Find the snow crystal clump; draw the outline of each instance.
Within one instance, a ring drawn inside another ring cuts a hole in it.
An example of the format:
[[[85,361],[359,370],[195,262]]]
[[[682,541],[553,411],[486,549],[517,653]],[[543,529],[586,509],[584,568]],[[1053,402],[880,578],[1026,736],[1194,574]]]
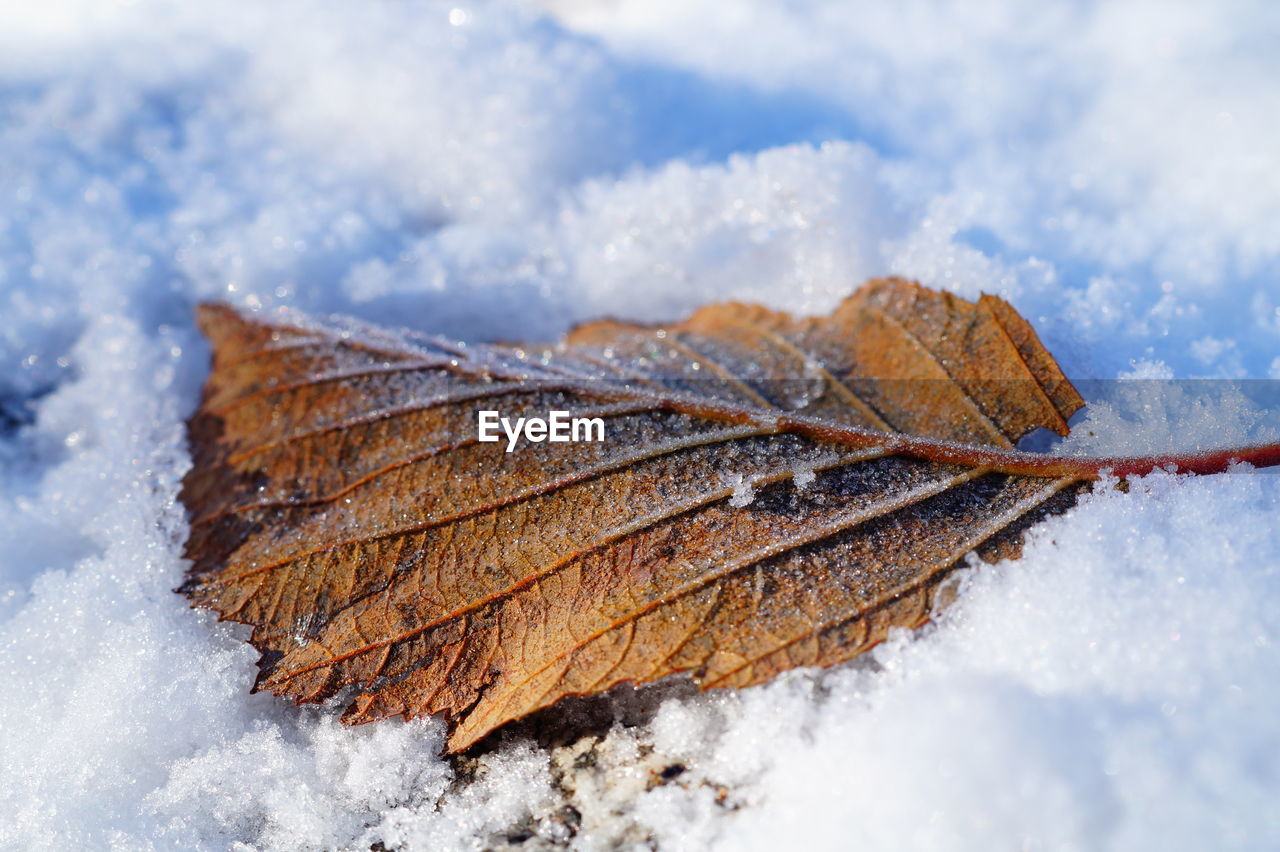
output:
[[[739,474],[734,477],[732,494],[729,501],[730,505],[736,508],[741,508],[751,504],[755,499],[756,491],[752,482],[743,475]]]

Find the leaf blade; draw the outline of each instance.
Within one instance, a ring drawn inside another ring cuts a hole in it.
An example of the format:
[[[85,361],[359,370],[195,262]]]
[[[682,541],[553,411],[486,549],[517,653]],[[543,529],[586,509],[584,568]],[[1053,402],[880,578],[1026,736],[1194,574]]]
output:
[[[255,626],[251,641],[264,653],[257,687],[305,701],[323,701],[349,685],[361,690],[343,717],[348,721],[442,713],[451,721],[450,750],[465,748],[497,725],[570,695],[687,671],[705,685],[752,684],[793,665],[830,664],[865,650],[894,625],[915,626],[928,616],[931,584],[978,545],[1080,480],[1075,475],[1049,480],[996,473],[982,460],[1003,457],[1019,435],[1038,425],[1060,430],[1081,402],[1031,331],[999,300],[969,303],[892,278],[860,289],[828,318],[800,319],[745,305],[712,306],[671,327],[647,328],[611,321],[579,327],[558,347],[473,347],[365,328],[354,334],[307,321],[274,324],[218,306],[202,310],[201,321],[215,348],[215,365],[191,431],[196,462],[182,494],[195,519],[187,551],[194,564],[185,590],[196,603]],[[606,412],[618,433],[612,446],[525,444],[514,452],[464,436],[480,406],[498,399],[527,414],[558,404],[571,413]],[[956,453],[959,464],[902,455],[903,447],[946,446],[949,439],[993,448]],[[1011,516],[1001,493],[1043,494]],[[759,490],[753,503],[740,505],[735,493]]]

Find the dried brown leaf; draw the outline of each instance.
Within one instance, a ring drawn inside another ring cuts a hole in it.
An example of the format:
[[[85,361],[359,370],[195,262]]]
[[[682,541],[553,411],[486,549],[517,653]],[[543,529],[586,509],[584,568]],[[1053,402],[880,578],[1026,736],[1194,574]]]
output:
[[[200,324],[214,346],[214,366],[189,432],[195,463],[182,493],[192,517],[186,592],[194,602],[254,627],[251,641],[263,654],[257,688],[315,703],[353,687],[345,721],[445,714],[451,751],[465,748],[499,725],[570,696],[687,671],[703,687],[748,686],[798,666],[828,666],[855,656],[883,639],[892,626],[917,627],[929,618],[942,580],[971,553],[1014,555],[1022,528],[1069,503],[1092,471],[1069,462],[1012,452],[1018,438],[1041,426],[1065,435],[1067,418],[1083,403],[1025,321],[1003,300],[986,295],[974,303],[891,278],[866,284],[825,318],[797,318],[741,303],[709,306],[680,323],[654,329],[611,320],[587,324],[554,346],[477,346],[358,326],[322,324],[296,315],[268,318],[217,305],[201,307]],[[505,444],[477,441],[477,415],[485,408],[513,417],[563,411],[606,418],[605,442]]]

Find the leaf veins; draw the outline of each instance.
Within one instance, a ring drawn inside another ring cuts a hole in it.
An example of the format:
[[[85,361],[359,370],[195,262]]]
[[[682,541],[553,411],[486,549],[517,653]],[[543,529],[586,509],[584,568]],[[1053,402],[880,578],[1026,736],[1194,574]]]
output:
[[[828,666],[861,654],[897,626],[915,627],[930,618],[942,580],[974,551],[989,558],[1017,555],[1021,531],[1048,513],[1063,510],[1103,467],[1125,476],[1167,462],[1188,470],[1221,470],[1230,453],[1162,459],[1074,459],[1018,453],[1017,439],[1039,427],[1066,434],[1067,420],[1083,403],[1026,321],[998,297],[970,302],[897,279],[869,282],[824,318],[798,318],[743,304],[710,305],[678,324],[652,328],[608,320],[584,325],[551,346],[473,345],[358,325],[321,323],[292,313],[268,318],[220,305],[201,306],[198,321],[215,348],[213,368],[189,430],[194,461],[181,495],[191,514],[186,595],[228,619],[253,625],[251,641],[262,653],[257,688],[315,703],[352,688],[345,722],[444,714],[452,752],[465,748],[501,724],[571,696],[688,672],[702,687],[749,686],[798,666]],[[605,419],[606,441],[573,443],[479,442],[476,419],[483,409],[511,417],[545,417],[552,410]],[[1280,461],[1275,447],[1241,455],[1262,464]]]

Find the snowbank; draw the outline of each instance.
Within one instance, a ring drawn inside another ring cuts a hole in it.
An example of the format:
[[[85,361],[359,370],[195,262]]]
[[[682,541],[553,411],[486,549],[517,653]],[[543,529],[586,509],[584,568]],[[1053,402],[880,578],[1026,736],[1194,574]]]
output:
[[[434,722],[343,728],[329,711],[246,694],[255,664],[241,631],[190,610],[177,595],[185,519],[175,493],[188,463],[181,422],[197,398],[208,351],[191,324],[194,302],[209,298],[337,312],[469,338],[549,338],[587,317],[672,318],[709,299],[745,298],[796,311],[824,311],[863,278],[895,272],[965,295],[999,292],[1030,318],[1073,378],[1280,379],[1280,59],[1280,8],[1265,2],[878,4],[629,0],[550,3],[550,14],[518,3],[99,2],[0,3],[0,814],[0,847],[472,848],[501,843],[656,843],[662,848],[1111,848],[1273,848],[1280,844],[1280,479],[1247,471],[1208,479],[1151,476],[1126,494],[1105,488],[1036,531],[1023,561],[966,573],[960,602],[937,626],[878,648],[873,661],[737,693],[660,692],[640,724],[554,751],[515,736],[477,761],[441,760],[442,727]],[[1231,390],[1189,400],[1176,388],[1155,407],[1121,390],[1087,414],[1067,452],[1249,439],[1275,434],[1276,421]]]

